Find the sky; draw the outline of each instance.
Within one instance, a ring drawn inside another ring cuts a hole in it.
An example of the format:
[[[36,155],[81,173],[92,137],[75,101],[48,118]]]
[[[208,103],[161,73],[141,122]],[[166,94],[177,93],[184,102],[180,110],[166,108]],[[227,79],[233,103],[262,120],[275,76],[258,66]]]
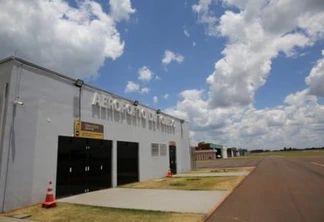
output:
[[[250,149],[281,149],[285,147],[324,147],[324,0],[189,0],[185,1],[165,0],[161,1],[155,0],[146,1],[138,0],[28,0],[0,0],[0,58],[15,55],[71,77],[84,79],[87,83],[127,98],[137,100],[143,104],[186,120],[190,122],[190,136],[192,144],[202,141]]]

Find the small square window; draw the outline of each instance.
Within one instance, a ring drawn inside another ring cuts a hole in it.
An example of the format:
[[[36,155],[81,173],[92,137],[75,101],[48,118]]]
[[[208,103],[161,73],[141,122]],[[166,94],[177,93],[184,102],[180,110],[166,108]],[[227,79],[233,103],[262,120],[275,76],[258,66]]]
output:
[[[160,144],[160,156],[166,156],[167,154],[167,148],[166,144]]]
[[[158,156],[159,154],[159,144],[156,143],[152,143],[151,146],[151,155],[154,156]]]

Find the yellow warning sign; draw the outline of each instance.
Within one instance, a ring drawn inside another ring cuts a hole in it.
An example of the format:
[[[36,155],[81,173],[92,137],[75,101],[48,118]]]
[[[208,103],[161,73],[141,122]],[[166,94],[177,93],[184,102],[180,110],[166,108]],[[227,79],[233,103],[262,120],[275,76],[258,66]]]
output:
[[[86,122],[75,120],[74,123],[74,136],[77,137],[87,138],[100,139],[104,139],[104,127],[103,125]]]

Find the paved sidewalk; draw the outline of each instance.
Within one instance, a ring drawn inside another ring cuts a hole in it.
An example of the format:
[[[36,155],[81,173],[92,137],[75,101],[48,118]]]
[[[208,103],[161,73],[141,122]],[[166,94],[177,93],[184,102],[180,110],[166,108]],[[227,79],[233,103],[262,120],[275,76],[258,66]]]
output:
[[[207,213],[220,201],[228,194],[228,191],[189,191],[169,190],[147,189],[138,189],[114,188],[112,189],[102,190],[88,193],[57,200],[60,202],[65,202],[79,204],[117,208],[133,209],[148,210],[191,213]]]
[[[251,172],[247,172],[241,171],[243,172],[231,172],[225,173],[227,172],[213,173],[196,173],[180,174],[172,175],[172,177],[223,177],[230,176],[228,177],[235,176],[246,176]]]

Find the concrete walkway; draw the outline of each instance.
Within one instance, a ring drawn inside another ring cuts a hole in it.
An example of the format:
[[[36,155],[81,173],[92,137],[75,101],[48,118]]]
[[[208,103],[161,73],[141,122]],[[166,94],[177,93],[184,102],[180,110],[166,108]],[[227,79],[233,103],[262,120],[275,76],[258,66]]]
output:
[[[215,205],[225,197],[228,191],[187,191],[169,190],[147,189],[138,189],[114,188],[112,189],[102,190],[79,195],[57,200],[63,202],[96,206],[132,209],[149,210],[162,211],[177,212],[200,213],[206,213],[212,209]]]
[[[231,172],[225,173],[227,172],[213,173],[196,173],[180,174],[172,175],[172,177],[218,177],[235,176],[246,176],[251,172],[240,171],[242,172]]]

